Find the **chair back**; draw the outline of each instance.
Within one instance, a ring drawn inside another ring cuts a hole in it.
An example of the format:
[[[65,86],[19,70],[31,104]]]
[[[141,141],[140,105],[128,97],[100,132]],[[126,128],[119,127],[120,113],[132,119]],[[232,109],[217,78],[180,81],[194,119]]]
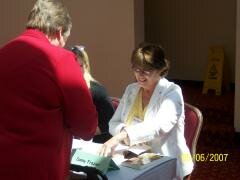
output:
[[[194,155],[195,157],[197,143],[200,133],[202,127],[203,119],[201,111],[197,108],[192,105],[185,103],[185,127],[184,134],[186,141],[186,143],[193,157]]]
[[[112,103],[114,110],[116,110],[119,104],[120,99],[116,97],[110,97],[110,99]]]

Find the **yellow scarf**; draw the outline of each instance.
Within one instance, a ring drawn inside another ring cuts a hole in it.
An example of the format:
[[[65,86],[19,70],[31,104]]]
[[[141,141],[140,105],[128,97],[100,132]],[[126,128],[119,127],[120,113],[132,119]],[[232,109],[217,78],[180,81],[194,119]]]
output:
[[[126,125],[128,126],[132,124],[133,120],[135,117],[143,121],[144,121],[145,112],[146,112],[147,107],[146,105],[144,109],[143,110],[142,103],[142,89],[140,89],[135,99],[132,107],[129,113],[126,121]]]

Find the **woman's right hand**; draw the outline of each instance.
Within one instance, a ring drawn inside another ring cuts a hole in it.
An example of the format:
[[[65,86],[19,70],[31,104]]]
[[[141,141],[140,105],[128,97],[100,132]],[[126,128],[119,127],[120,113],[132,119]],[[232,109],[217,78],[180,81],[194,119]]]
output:
[[[124,130],[122,131],[118,134],[114,136],[109,140],[103,144],[99,152],[99,155],[102,156],[112,156],[114,153],[114,151],[117,145],[124,140],[128,139],[128,136],[126,131]]]

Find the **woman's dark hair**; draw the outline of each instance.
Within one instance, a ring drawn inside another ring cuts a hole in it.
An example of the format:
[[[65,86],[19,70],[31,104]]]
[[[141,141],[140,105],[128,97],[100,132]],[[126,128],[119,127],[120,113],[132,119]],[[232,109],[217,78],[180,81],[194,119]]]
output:
[[[90,65],[89,58],[84,46],[80,45],[80,46],[75,45],[77,46],[73,46],[71,49],[71,50],[77,57],[79,63],[83,66],[84,70],[89,72],[90,74]]]
[[[168,72],[169,68],[169,62],[165,57],[165,52],[163,48],[159,45],[148,43],[142,43],[134,50],[132,54],[131,61],[133,67],[139,67],[145,70],[158,70],[162,71],[161,74],[161,76],[166,76]]]

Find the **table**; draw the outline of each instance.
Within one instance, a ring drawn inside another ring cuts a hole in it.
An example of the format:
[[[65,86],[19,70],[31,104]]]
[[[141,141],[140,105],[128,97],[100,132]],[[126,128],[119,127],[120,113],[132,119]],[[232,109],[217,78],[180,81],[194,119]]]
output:
[[[120,170],[115,170],[107,172],[107,176],[109,180],[154,180],[158,179],[171,180],[176,176],[176,158],[168,157],[165,156],[158,160],[153,161],[151,165],[151,166],[145,168],[141,170],[136,170],[131,168],[125,167],[120,165]]]
[[[133,169],[128,167],[121,166],[116,160],[115,163],[119,166],[120,170],[116,170],[108,171],[107,174],[106,174],[109,180],[155,180],[159,179],[168,180],[172,180],[176,175],[176,162],[177,164],[176,158],[164,156],[160,159],[152,161],[150,165],[145,168],[140,170]],[[86,142],[81,140],[74,140],[73,145],[73,149],[78,148],[85,149],[86,151],[94,154],[97,149],[102,145],[100,144],[90,142]]]

